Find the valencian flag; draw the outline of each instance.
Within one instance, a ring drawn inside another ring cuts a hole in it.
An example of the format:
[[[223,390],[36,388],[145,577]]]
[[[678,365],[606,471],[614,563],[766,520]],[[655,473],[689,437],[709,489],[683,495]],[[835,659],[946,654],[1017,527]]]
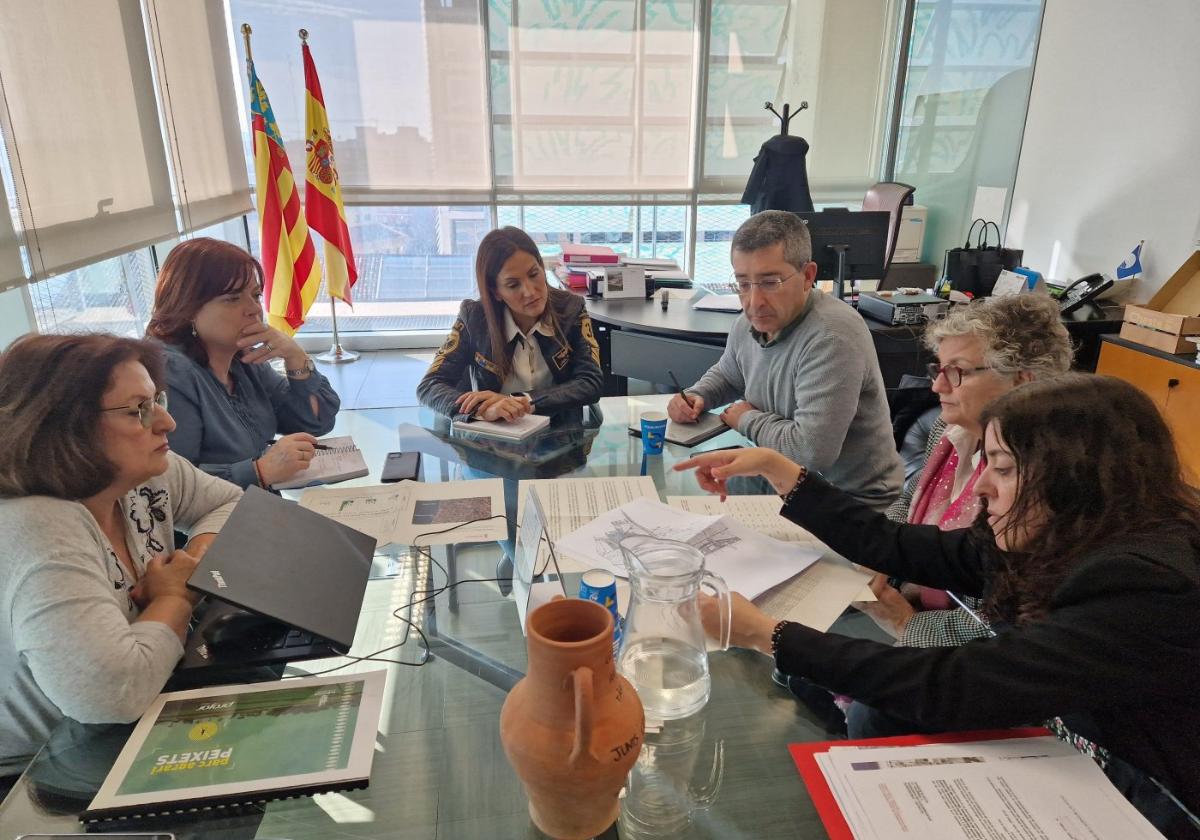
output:
[[[264,296],[269,324],[291,335],[299,328],[319,289],[321,272],[310,233],[301,211],[300,197],[278,127],[266,93],[256,74],[252,59],[248,58],[251,104],[251,124],[256,174],[256,201],[259,218],[262,259],[265,276]]]
[[[306,153],[305,215],[309,224],[324,240],[324,254],[326,281],[330,296],[351,304],[350,289],[358,279],[334,156],[328,120],[319,79],[308,45],[304,41],[302,48],[306,94]]]

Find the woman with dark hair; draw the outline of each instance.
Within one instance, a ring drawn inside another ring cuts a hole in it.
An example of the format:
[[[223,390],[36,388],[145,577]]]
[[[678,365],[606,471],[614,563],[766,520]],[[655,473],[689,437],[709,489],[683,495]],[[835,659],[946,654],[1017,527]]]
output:
[[[515,420],[529,413],[553,414],[563,408],[587,405],[600,399],[603,383],[597,342],[582,297],[548,286],[543,260],[533,240],[523,231],[511,226],[491,231],[480,243],[474,267],[480,299],[463,301],[457,319],[416,392],[421,403],[443,414],[473,416],[486,420]]]
[[[875,709],[873,717],[849,719],[851,738],[901,732],[1003,727],[1042,721],[1098,756],[1119,788],[1161,828],[1182,832],[1175,808],[1158,809],[1172,794],[1193,812],[1200,812],[1200,522],[1200,499],[1185,482],[1170,432],[1149,398],[1127,383],[1109,377],[1071,374],[1022,386],[992,401],[981,414],[986,464],[975,485],[984,507],[972,527],[956,530],[891,522],[772,450],[748,449],[700,454],[675,468],[695,468],[702,488],[724,495],[727,478],[762,474],[785,497],[781,514],[809,530],[837,553],[889,575],[979,597],[996,635],[953,647],[901,648],[817,631],[767,616],[742,597],[735,596],[733,635],[736,644],[773,655],[780,672],[804,676],[829,690],[852,695]]]
[[[187,580],[242,493],[236,486],[209,476],[170,451],[167,437],[176,424],[167,412],[162,352],[154,343],[96,334],[27,336],[15,342],[0,358],[0,540],[6,548],[1,564],[0,690],[0,777],[20,772],[64,715],[84,723],[129,722],[139,717],[163,688],[181,654],[195,598],[186,587]],[[174,528],[191,533],[185,550],[174,551]]]
[[[332,430],[341,402],[329,383],[291,336],[263,322],[263,271],[257,260],[235,245],[208,238],[198,238],[181,243],[172,250],[160,270],[147,336],[163,342],[166,348],[168,389],[177,427],[169,437],[172,448],[201,469],[245,488],[253,483],[264,487],[289,480],[307,468],[315,454],[316,437]],[[273,359],[283,359],[286,378],[266,364]]]

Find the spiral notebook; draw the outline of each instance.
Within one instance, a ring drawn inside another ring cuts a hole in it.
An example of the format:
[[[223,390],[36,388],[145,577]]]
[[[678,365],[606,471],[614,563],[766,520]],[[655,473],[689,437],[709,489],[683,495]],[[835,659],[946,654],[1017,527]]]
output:
[[[363,455],[349,435],[319,439],[319,443],[323,448],[318,449],[314,458],[306,470],[287,481],[273,484],[273,489],[280,490],[302,488],[316,485],[329,484],[368,475],[369,471]]]
[[[383,670],[344,676],[318,677],[249,685],[221,686],[161,694],[142,717],[81,820],[88,822],[181,812],[201,808],[220,808],[368,786],[386,678]]]

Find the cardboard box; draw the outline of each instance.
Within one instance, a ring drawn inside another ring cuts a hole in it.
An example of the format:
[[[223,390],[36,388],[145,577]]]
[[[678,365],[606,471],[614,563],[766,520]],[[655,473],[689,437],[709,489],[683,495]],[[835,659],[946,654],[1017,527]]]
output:
[[[1196,251],[1154,295],[1147,304],[1127,305],[1120,334],[1122,338],[1175,354],[1191,352],[1193,348],[1187,337],[1200,336],[1200,251]]]

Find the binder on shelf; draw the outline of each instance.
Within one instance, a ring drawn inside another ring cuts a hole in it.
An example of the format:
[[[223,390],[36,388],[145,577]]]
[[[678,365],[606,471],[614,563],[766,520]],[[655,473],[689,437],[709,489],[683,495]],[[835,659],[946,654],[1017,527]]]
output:
[[[610,264],[615,265],[620,262],[620,256],[606,245],[563,244],[562,249],[562,262],[569,265]]]

